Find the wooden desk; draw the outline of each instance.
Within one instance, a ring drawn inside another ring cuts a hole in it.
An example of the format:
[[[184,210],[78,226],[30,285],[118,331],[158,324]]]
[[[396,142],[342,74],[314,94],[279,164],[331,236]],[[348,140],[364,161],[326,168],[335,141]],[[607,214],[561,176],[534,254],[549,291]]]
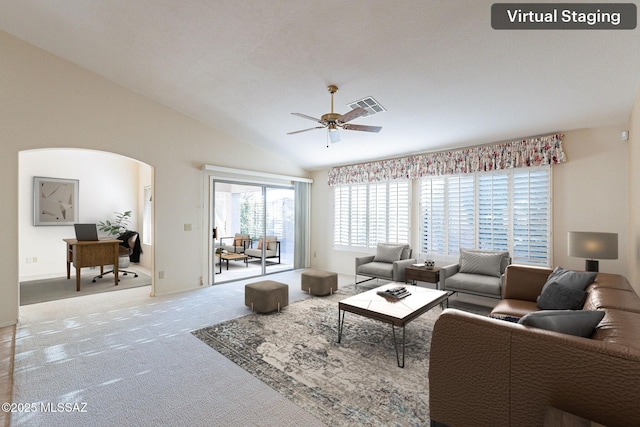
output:
[[[67,244],[67,279],[70,279],[70,268],[72,261],[76,270],[76,285],[77,291],[81,291],[81,276],[80,272],[81,268],[86,267],[100,266],[102,274],[104,265],[114,265],[114,275],[115,285],[118,286],[118,274],[119,244],[123,241],[115,239],[92,241],[79,241],[75,239],[63,239]]]

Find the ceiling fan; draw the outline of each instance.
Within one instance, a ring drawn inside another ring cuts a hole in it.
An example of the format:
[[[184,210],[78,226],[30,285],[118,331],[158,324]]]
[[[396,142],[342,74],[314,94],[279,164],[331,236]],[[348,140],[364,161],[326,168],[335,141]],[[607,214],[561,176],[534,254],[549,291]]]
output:
[[[327,87],[331,95],[331,112],[323,115],[320,119],[300,113],[291,113],[294,115],[314,121],[323,125],[287,133],[289,135],[296,134],[316,129],[328,128],[328,137],[332,143],[340,141],[340,136],[337,128],[342,128],[346,130],[350,130],[370,132],[379,132],[382,128],[378,126],[372,126],[352,124],[347,123],[352,120],[367,114],[367,112],[364,108],[360,107],[355,108],[344,114],[334,113],[334,95],[338,88],[336,85],[331,85]]]

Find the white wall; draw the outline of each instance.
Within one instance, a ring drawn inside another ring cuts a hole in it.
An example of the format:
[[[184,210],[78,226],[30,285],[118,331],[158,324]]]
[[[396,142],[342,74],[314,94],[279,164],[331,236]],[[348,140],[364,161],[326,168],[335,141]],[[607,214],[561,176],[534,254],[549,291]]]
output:
[[[79,180],[79,223],[97,223],[108,219],[113,220],[116,212],[133,211],[133,217],[129,229],[138,230],[138,213],[139,173],[138,162],[121,156],[90,150],[51,149],[22,151],[19,155],[19,253],[20,281],[62,276],[66,275],[66,245],[61,239],[74,237],[74,226],[33,226],[33,177],[37,176]],[[99,235],[107,235],[103,231]],[[35,257],[38,262],[32,262]]]
[[[628,239],[628,157],[629,149],[628,144],[621,141],[621,132],[625,127],[606,127],[565,132],[564,144],[567,155],[567,163],[554,167],[554,190],[553,194],[554,214],[554,266],[560,265],[570,269],[585,269],[585,259],[568,257],[567,232],[572,231],[590,231],[618,233],[618,260],[599,260],[599,271],[628,275],[627,243]]]
[[[151,245],[144,244],[142,236],[143,231],[144,213],[144,207],[145,203],[144,196],[144,188],[148,186],[152,187],[153,177],[153,167],[141,162],[136,162],[138,169],[138,183],[137,216],[137,222],[138,226],[136,230],[140,233],[142,253],[140,257],[140,261],[138,265],[152,272],[153,240],[153,234],[151,237]]]
[[[553,266],[561,265],[566,268],[584,269],[584,259],[567,257],[567,231],[598,231],[619,233],[619,260],[600,260],[600,271],[627,275],[627,193],[628,171],[627,166],[628,146],[620,141],[621,128],[610,127],[565,132],[564,146],[568,163],[553,166]],[[311,262],[313,267],[332,270],[341,273],[353,275],[355,270],[355,257],[362,254],[355,252],[333,250],[333,193],[327,182],[327,171],[315,171],[312,176],[314,183],[312,190],[312,252]],[[420,243],[419,235],[420,231],[417,196],[414,190],[414,202],[412,207],[411,244],[415,252]]]
[[[302,177],[309,176],[306,171],[258,147],[236,139],[198,121],[149,100],[97,75],[0,31],[0,133],[2,147],[0,192],[3,202],[0,206],[0,269],[4,277],[0,284],[0,326],[16,323],[19,312],[19,254],[15,249],[19,244],[19,194],[18,173],[19,151],[47,148],[80,148],[112,152],[147,163],[154,168],[153,186],[154,206],[153,288],[156,295],[200,288],[206,257],[203,240],[209,237],[209,230],[202,230],[204,213],[202,164],[208,164]],[[184,224],[192,224],[192,231],[184,231]],[[164,280],[157,279],[159,271],[164,271]]]
[[[627,188],[627,192],[629,200],[629,229],[627,246],[628,252],[629,274],[629,280],[639,294],[640,292],[640,182],[640,85],[635,95],[634,104],[629,119],[627,128],[629,131],[629,141],[626,143],[629,147],[628,159],[629,181]]]

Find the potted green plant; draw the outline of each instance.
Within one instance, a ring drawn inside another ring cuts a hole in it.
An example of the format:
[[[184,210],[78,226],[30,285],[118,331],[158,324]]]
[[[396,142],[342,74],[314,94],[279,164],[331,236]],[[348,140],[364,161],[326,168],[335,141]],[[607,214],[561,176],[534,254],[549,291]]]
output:
[[[132,211],[126,211],[122,213],[118,212],[114,212],[116,215],[115,219],[112,223],[109,219],[99,222],[98,225],[99,230],[106,232],[111,236],[119,236],[128,231],[128,227],[131,217]]]

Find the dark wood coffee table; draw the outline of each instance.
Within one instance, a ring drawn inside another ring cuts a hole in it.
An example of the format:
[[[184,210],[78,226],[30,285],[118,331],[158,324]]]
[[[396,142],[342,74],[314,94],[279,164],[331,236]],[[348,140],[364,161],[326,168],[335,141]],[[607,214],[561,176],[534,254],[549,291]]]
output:
[[[339,302],[338,337],[338,344],[341,340],[346,312],[352,313],[391,324],[398,366],[403,368],[405,364],[405,325],[434,307],[446,301],[451,292],[430,289],[394,282],[347,298]],[[397,300],[379,295],[377,291],[382,291],[404,285],[411,295]],[[402,327],[402,358],[400,358],[395,331],[395,327]]]

